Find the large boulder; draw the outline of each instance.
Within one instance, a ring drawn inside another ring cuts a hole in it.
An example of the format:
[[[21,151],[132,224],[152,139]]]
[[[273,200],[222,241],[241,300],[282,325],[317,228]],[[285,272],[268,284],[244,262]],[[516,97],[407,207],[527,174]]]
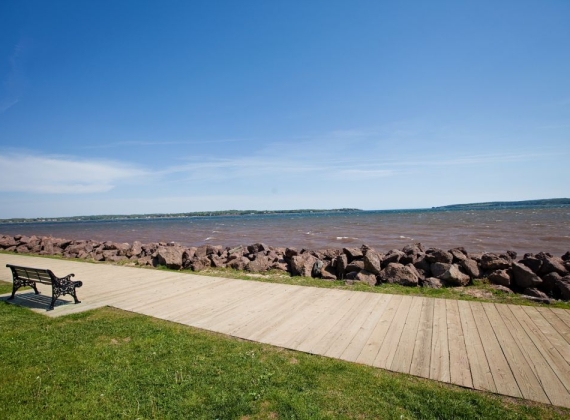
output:
[[[440,277],[446,286],[466,286],[470,281],[470,276],[466,274],[461,271],[458,265],[452,264]]]
[[[422,287],[429,288],[439,289],[442,287],[442,283],[440,279],[433,277],[428,277],[421,283]]]
[[[10,247],[14,247],[18,244],[15,239],[11,236],[2,236],[0,239],[0,248],[5,249]]]
[[[564,276],[569,273],[564,265],[564,261],[560,258],[554,257],[548,257],[543,259],[543,262],[539,272],[540,275],[545,275],[554,272],[560,274],[558,275]]]
[[[570,275],[568,276],[562,277],[556,281],[554,285],[553,292],[554,297],[567,301],[570,300]]]
[[[441,249],[435,248],[429,248],[426,252],[426,257],[428,261],[432,264],[436,263],[440,263],[451,264],[453,260],[453,256],[452,254]]]
[[[527,288],[522,291],[523,296],[524,295],[525,295],[542,299],[549,300],[548,296],[543,292],[535,288]]]
[[[361,249],[357,248],[343,248],[343,252],[348,258],[349,262],[352,262],[353,260],[360,259],[363,257],[363,253]]]
[[[562,277],[558,273],[552,272],[542,277],[542,282],[540,285],[540,289],[549,294],[551,294]]]
[[[316,278],[320,278],[322,275],[322,270],[324,266],[324,264],[322,260],[318,259],[316,259],[311,270],[311,277]]]
[[[414,266],[415,265],[410,263],[405,265],[412,273],[414,273],[420,282],[426,279],[425,271],[424,273],[423,270],[419,270]]]
[[[135,257],[140,258],[142,255],[142,243],[139,241],[134,241],[130,248],[125,252],[125,255],[130,258],[131,257]]]
[[[297,255],[299,255],[299,251],[294,248],[286,248],[285,251],[285,258],[288,260]]]
[[[383,282],[398,284],[406,286],[417,286],[419,279],[408,267],[398,263],[390,263],[387,267],[383,269],[380,275]]]
[[[506,255],[499,255],[492,253],[486,253],[482,255],[480,263],[481,268],[486,271],[492,271],[506,269],[510,268],[511,263],[511,259]]]
[[[354,279],[362,283],[363,283],[367,284],[371,286],[375,286],[377,284],[377,280],[376,275],[366,270],[361,270],[361,271],[357,273]]]
[[[260,252],[256,255],[255,259],[248,262],[245,268],[248,271],[257,273],[258,272],[263,272],[268,270],[272,263],[269,259]],[[209,257],[212,259],[212,256]]]
[[[249,259],[243,256],[239,256],[239,257],[233,259],[228,263],[226,264],[231,268],[237,270],[244,270],[246,266],[250,263]],[[201,258],[205,258],[207,257],[203,257]],[[197,271],[199,270],[194,270]]]
[[[451,267],[450,263],[437,262],[430,264],[430,269],[432,277],[441,278],[442,275]]]
[[[526,254],[524,258],[518,262],[526,266],[530,269],[536,274],[538,274],[542,265],[542,260],[539,259],[535,257],[531,254]]]
[[[226,260],[223,258],[215,254],[212,254],[207,257],[210,261],[211,262],[211,266],[217,268],[222,268],[226,267]],[[188,259],[185,256],[186,251],[184,251],[183,256],[184,265],[188,265],[187,264]]]
[[[334,267],[332,262],[327,262],[329,263],[324,264],[321,270],[321,275],[319,276],[323,279],[328,280],[336,280],[337,278],[336,271],[336,267]]]
[[[266,244],[260,243],[254,243],[256,244],[249,245],[247,248],[248,252],[252,254],[255,254],[261,252],[270,250],[269,249],[269,248]]]
[[[344,254],[338,255],[334,261],[334,265],[336,269],[336,274],[337,278],[342,279],[343,279],[348,265],[348,259],[347,255]]]
[[[542,279],[535,274],[530,268],[523,264],[519,263],[513,262],[511,266],[512,270],[512,279],[514,284],[519,287],[524,289],[529,288],[534,288],[538,286],[542,283]]]
[[[206,257],[212,254],[217,253],[217,249],[211,245],[202,245],[197,248],[195,252],[195,256],[199,258]]]
[[[406,255],[405,253],[399,250],[395,249],[393,249],[388,252],[384,257],[381,262],[381,266],[384,268],[385,267],[391,263],[397,263],[399,262],[401,258],[405,257]]]
[[[402,253],[403,251],[406,255],[410,255],[410,254],[414,255],[421,254],[425,253],[424,247],[421,243],[417,243],[415,244],[411,244],[407,245],[402,248]]]
[[[481,277],[481,272],[478,265],[476,261],[472,259],[466,259],[459,262],[460,266],[462,267],[466,274],[468,274],[471,278],[472,279],[477,279]]]
[[[363,260],[354,260],[348,264],[345,270],[345,273],[352,272],[357,272],[361,270],[365,269],[365,264]]]
[[[378,253],[369,251],[370,252],[367,252],[363,260],[364,262],[364,267],[367,271],[376,275],[380,274],[381,268],[381,261]]]
[[[184,249],[181,247],[169,246],[164,247],[159,247],[157,251],[155,256],[159,265],[165,266],[171,269],[181,269],[183,265],[183,257]]]
[[[192,261],[190,267],[192,270],[198,272],[210,267],[211,265],[211,260],[206,256],[199,257],[195,256]],[[245,266],[245,263],[240,269],[241,269],[242,271]],[[244,260],[248,261],[245,257]]]
[[[501,269],[493,272],[488,276],[488,280],[493,284],[495,284],[505,286],[510,286],[511,282],[511,276],[507,270],[505,269]]]
[[[16,253],[20,253],[24,254],[29,253],[29,251],[28,247],[24,244],[16,247],[15,251]]]
[[[460,262],[468,259],[468,255],[465,249],[463,248],[455,248],[448,251],[453,257],[453,261],[454,263],[458,263]]]
[[[418,271],[422,271],[427,278],[431,275],[431,271],[430,264],[426,258],[425,254],[420,254],[418,256],[413,264]]]
[[[305,253],[299,255],[293,256],[290,263],[292,275],[299,276],[310,277],[315,263],[317,259],[309,253]]]

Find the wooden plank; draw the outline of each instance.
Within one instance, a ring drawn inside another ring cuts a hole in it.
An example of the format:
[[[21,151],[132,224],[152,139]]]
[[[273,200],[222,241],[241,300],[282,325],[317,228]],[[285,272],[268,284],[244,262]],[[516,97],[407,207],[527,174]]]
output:
[[[569,327],[570,327],[570,311],[568,310],[563,309],[559,308],[551,308],[550,310],[554,313]]]
[[[388,304],[393,295],[379,294],[380,298],[372,309],[371,312],[364,322],[360,327],[347,347],[339,357],[341,359],[353,362],[355,362],[357,358],[362,351],[365,345],[384,312],[388,306]]]
[[[219,320],[219,322],[212,322],[211,328],[229,335],[240,336],[233,333],[238,327],[246,325],[262,313],[265,313],[265,316],[270,316],[270,309],[285,301],[296,292],[298,291],[298,288],[279,287],[273,287],[264,295],[263,299],[259,299],[248,305],[241,307],[241,312],[230,315],[224,319]]]
[[[171,278],[168,277],[163,280],[144,283],[139,283],[138,287],[134,290],[129,288],[120,292],[116,291],[107,292],[107,296],[103,297],[90,295],[88,300],[97,300],[101,299],[110,305],[120,305],[121,309],[132,311],[136,311],[140,308],[152,305],[160,305],[163,301],[168,300],[175,296],[180,296],[185,293],[189,292],[193,292],[209,286],[197,283],[189,282],[177,282],[173,283]],[[230,283],[227,281],[220,281],[213,284],[220,285]]]
[[[368,293],[361,293],[364,297],[360,304],[357,305],[355,310],[347,314],[342,322],[337,323],[334,334],[331,334],[332,330],[327,335],[331,337],[327,345],[322,347],[327,349],[320,353],[328,357],[339,358],[368,317],[370,316],[377,302],[381,300],[381,296],[376,294]],[[327,337],[320,342],[325,343]]]
[[[283,344],[286,347],[292,349],[297,349],[302,343],[315,334],[315,332],[321,330],[324,323],[338,311],[350,297],[344,290],[335,290],[336,294],[328,296],[334,298],[334,300],[328,302],[328,304],[315,313],[312,319],[304,324],[300,331]]]
[[[466,350],[470,367],[473,385],[475,389],[483,390],[493,392],[497,392],[489,365],[471,309],[470,303],[466,301],[458,301],[458,307],[462,325],[463,334],[464,334]]]
[[[389,328],[393,320],[400,305],[402,304],[403,296],[399,295],[393,295],[387,305],[379,320],[356,359],[357,363],[372,365],[376,357],[385,338]]]
[[[560,316],[553,312],[551,308],[540,307],[536,307],[536,309],[557,332],[559,334],[563,337],[567,344],[570,344],[570,327],[564,322]]]
[[[472,388],[473,384],[470,369],[462,326],[457,301],[453,300],[446,300],[448,336],[450,360],[450,382],[462,386]]]
[[[278,328],[290,318],[291,314],[304,309],[314,302],[315,298],[319,298],[325,289],[306,288],[306,290],[302,290],[296,297],[295,299],[285,302],[274,312],[272,317],[267,319],[260,325],[256,325],[253,329],[249,328],[242,332],[247,339],[254,341],[261,341],[263,337],[275,329]]]
[[[211,310],[205,313],[201,318],[194,321],[193,325],[199,328],[210,329],[217,331],[216,329],[212,329],[213,326],[221,322],[226,322],[233,317],[238,316],[244,312],[247,307],[253,305],[257,302],[266,298],[274,289],[272,283],[258,283],[252,282],[251,287],[240,287],[240,293],[233,298],[230,303],[225,304],[221,309],[218,305],[212,305]]]
[[[495,305],[507,328],[510,332],[517,343],[518,348],[523,352],[526,362],[534,372],[550,401],[553,405],[566,406],[570,401],[570,394],[564,386],[553,370],[551,366],[541,353],[523,327],[516,318],[511,310],[512,305]]]
[[[400,304],[389,328],[385,338],[373,363],[374,366],[386,369],[389,369],[394,359],[403,330],[413,299],[411,296],[403,296],[401,304]]]
[[[495,305],[490,303],[484,303],[483,307],[485,311],[513,374],[517,382],[518,387],[525,398],[546,403],[550,402],[537,378],[528,363],[516,340],[512,336],[507,326],[506,326]]]
[[[321,354],[316,350],[323,348],[322,343],[328,343],[330,336],[329,331],[348,313],[362,301],[362,292],[350,295],[346,301],[333,312],[330,317],[326,318],[313,333],[309,337],[299,344],[296,348],[298,350],[315,354]]]
[[[512,372],[484,309],[481,303],[477,302],[471,302],[471,307],[474,319],[477,326],[482,343],[493,377],[494,382],[498,393],[518,397],[523,397]]]
[[[446,307],[445,300],[441,299],[435,299],[434,306],[432,342],[430,361],[430,379],[437,380],[443,382],[450,382],[450,367],[448,335]]]
[[[422,310],[424,298],[416,296],[412,298],[412,302],[410,308],[399,342],[390,370],[405,373],[409,373],[410,370],[416,342]]]
[[[534,323],[548,339],[550,343],[554,346],[567,363],[570,363],[570,347],[566,341],[542,315],[535,307],[524,306],[523,309],[532,320]]]
[[[303,287],[297,286],[295,287],[285,288],[285,293],[264,301],[261,305],[251,308],[250,312],[246,313],[241,322],[235,320],[233,328],[229,327],[228,330],[228,334],[238,337],[245,338],[249,336],[248,331],[254,331],[260,329],[269,320],[273,319],[275,315],[283,305],[286,302],[294,302],[298,299],[298,295],[305,289]]]
[[[422,302],[422,307],[418,331],[415,341],[413,355],[409,373],[413,375],[428,378],[430,373],[431,346],[433,330],[433,321],[435,300],[431,298],[424,298]]]
[[[570,366],[550,342],[548,338],[526,313],[522,306],[509,305],[509,308],[515,317],[527,334],[541,354],[568,391],[570,391]]]
[[[251,292],[248,288],[244,288],[242,284],[232,282],[222,286],[221,288],[207,288],[197,292],[191,296],[180,295],[174,298],[166,305],[161,305],[161,309],[153,311],[154,316],[192,326],[203,317],[208,315],[218,309],[220,310],[247,295]]]
[[[324,307],[328,306],[331,302],[329,291],[325,289],[315,291],[314,299],[310,302],[295,311],[290,313],[285,320],[271,330],[262,335],[259,339],[266,343],[274,345],[280,345],[279,343],[287,342],[299,332],[307,322],[309,320],[315,317],[318,312]]]

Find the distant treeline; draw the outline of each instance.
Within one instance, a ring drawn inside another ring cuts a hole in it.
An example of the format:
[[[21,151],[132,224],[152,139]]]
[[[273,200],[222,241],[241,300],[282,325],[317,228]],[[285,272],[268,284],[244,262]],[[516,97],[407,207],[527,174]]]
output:
[[[227,216],[237,216],[254,215],[277,214],[319,213],[332,212],[358,212],[363,210],[350,208],[344,208],[340,209],[331,209],[327,210],[317,209],[278,210],[234,210],[174,213],[141,214],[129,215],[99,215],[46,218],[22,218],[0,219],[0,223],[31,223],[54,222],[74,222],[97,221],[130,220],[173,218],[198,217]]]
[[[498,202],[477,203],[448,205],[447,206],[435,207],[432,209],[439,210],[472,210],[495,209],[507,208],[530,207],[553,207],[570,205],[570,198],[557,198],[555,199],[550,199],[530,200],[520,201]]]

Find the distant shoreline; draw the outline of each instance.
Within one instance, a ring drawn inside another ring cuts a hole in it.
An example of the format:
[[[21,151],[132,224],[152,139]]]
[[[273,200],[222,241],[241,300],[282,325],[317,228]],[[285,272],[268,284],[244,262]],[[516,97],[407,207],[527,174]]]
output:
[[[395,212],[436,211],[483,210],[493,210],[523,208],[546,208],[570,206],[570,198],[547,199],[516,201],[457,204],[427,208],[382,210],[365,210],[353,208],[327,209],[306,209],[284,210],[231,210],[173,213],[136,214],[126,215],[97,215],[62,217],[11,218],[5,219],[0,219],[0,224],[52,223],[69,222],[86,222],[109,221],[175,219],[181,218],[239,216],[292,214],[329,213],[384,212],[388,213]]]

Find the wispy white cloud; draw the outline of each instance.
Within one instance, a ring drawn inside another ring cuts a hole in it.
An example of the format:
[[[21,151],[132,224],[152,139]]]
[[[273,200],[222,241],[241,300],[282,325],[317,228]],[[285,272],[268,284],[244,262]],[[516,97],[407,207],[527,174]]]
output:
[[[226,143],[245,141],[241,139],[217,139],[213,140],[189,140],[187,141],[183,140],[179,141],[159,140],[153,140],[147,141],[143,140],[121,141],[81,146],[84,149],[99,149],[120,147],[129,146],[139,146],[143,147],[148,146],[162,146],[185,145],[211,144]]]
[[[372,179],[390,177],[395,175],[396,171],[389,169],[346,169],[344,170],[340,170],[338,174],[339,178],[360,180],[365,179]]]
[[[0,155],[0,192],[18,192],[56,194],[77,194],[100,193],[110,191],[120,182],[148,175],[145,171],[124,163],[109,161],[80,160],[75,158],[54,156],[49,157],[32,155],[16,154]]]
[[[9,59],[9,71],[4,77],[2,84],[2,88],[0,91],[0,114],[5,112],[19,102],[26,83],[26,79],[24,73],[24,63],[29,49],[27,40],[21,39],[15,47],[12,54]]]
[[[560,155],[547,152],[532,152],[498,153],[463,155],[414,155],[398,158],[369,157],[361,153],[344,156],[325,151],[318,153],[301,153],[261,154],[253,156],[221,159],[205,157],[193,158],[181,165],[176,165],[157,171],[156,175],[178,182],[184,181],[208,179],[213,180],[233,180],[263,178],[301,177],[311,176],[326,179],[336,179],[343,178],[349,180],[383,178],[400,175],[411,171],[420,172],[425,168],[462,166],[468,167],[516,162],[534,161]],[[175,176],[183,176],[177,180]]]

